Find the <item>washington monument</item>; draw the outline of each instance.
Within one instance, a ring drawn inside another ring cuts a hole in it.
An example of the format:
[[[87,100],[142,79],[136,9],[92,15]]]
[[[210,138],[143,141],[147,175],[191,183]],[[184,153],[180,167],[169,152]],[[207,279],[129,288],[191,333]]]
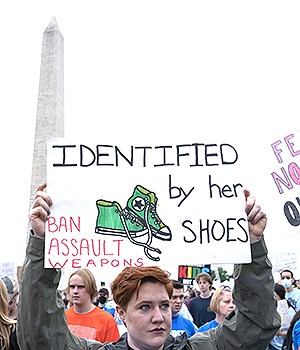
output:
[[[46,181],[47,169],[47,140],[49,136],[64,137],[64,40],[57,24],[55,16],[49,24],[43,34],[43,40],[41,61],[39,87],[37,109],[33,158],[32,169],[32,174],[30,196],[30,206],[33,200],[33,195],[36,188],[40,183]]]

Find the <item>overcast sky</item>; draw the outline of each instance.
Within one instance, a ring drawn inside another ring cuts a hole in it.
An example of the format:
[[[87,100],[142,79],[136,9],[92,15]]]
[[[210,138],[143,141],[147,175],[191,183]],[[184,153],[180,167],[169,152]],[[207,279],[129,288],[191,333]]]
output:
[[[299,129],[300,63],[300,5],[298,1],[155,1],[15,1],[0,3],[1,62],[0,66],[1,116],[1,222],[0,261],[13,261],[22,264],[25,247],[33,146],[43,33],[54,16],[63,35],[65,46],[65,136],[78,138],[111,135],[112,140],[131,139],[137,142],[156,138],[161,140],[178,139],[189,142],[206,137],[213,139],[219,137],[239,145],[241,151],[249,161],[247,168],[241,170],[253,194],[272,212],[271,185],[269,179],[272,163],[269,147],[271,143]],[[268,221],[270,246],[280,246],[285,225],[274,219],[273,223]]]

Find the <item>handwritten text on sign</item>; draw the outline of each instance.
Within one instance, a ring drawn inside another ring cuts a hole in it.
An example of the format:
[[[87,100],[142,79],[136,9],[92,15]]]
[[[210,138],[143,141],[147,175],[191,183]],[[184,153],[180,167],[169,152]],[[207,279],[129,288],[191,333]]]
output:
[[[169,265],[215,263],[250,262],[248,226],[244,210],[244,198],[241,180],[242,162],[235,147],[227,142],[189,143],[150,145],[111,144],[102,142],[91,142],[79,143],[59,138],[55,138],[48,141],[48,191],[54,203],[50,216],[47,222],[45,267],[71,266],[76,268],[93,266],[122,268],[130,265],[138,266],[156,264]]]
[[[295,227],[300,226],[300,198],[294,194],[298,193],[297,188],[300,184],[300,162],[299,164],[300,156],[300,133],[296,132],[288,135],[279,140],[276,140],[271,146],[277,161],[281,168],[271,173],[271,174],[277,189],[277,194],[282,195],[290,191],[288,200],[284,195],[283,212],[290,225]]]

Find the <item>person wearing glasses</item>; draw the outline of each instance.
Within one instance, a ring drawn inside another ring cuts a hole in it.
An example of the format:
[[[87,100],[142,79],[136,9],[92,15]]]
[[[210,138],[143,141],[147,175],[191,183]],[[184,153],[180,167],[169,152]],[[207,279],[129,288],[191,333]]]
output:
[[[292,271],[288,269],[285,269],[280,272],[281,281],[280,282],[284,287],[286,292],[285,297],[290,303],[295,310],[296,312],[300,310],[300,290],[296,287],[294,285],[295,279]]]
[[[226,286],[222,286],[213,293],[212,298],[210,304],[210,310],[214,312],[216,316],[212,321],[208,322],[199,328],[197,332],[203,332],[208,330],[212,328],[216,328],[235,307],[230,287]]]

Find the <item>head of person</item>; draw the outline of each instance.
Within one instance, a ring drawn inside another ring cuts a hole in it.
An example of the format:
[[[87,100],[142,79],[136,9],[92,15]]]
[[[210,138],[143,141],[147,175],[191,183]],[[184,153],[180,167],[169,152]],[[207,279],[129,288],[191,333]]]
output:
[[[103,287],[103,288],[100,289],[98,295],[98,300],[100,303],[100,304],[104,305],[107,301],[109,296],[109,292],[108,289]]]
[[[1,277],[0,282],[0,344],[5,347],[4,348],[4,349],[8,349],[9,347],[11,330],[15,327],[16,321],[9,318],[8,309],[8,302],[9,298],[6,286]]]
[[[8,299],[8,316],[14,319],[17,318],[17,313],[19,297],[19,287],[18,282],[14,279],[8,276],[3,276],[5,277],[1,277],[1,279],[5,286],[7,291]]]
[[[131,348],[148,349],[162,349],[165,342],[170,333],[171,323],[171,300],[173,292],[173,286],[168,273],[156,266],[150,266],[148,267],[126,267],[115,279],[111,285],[111,292],[117,305],[116,308],[119,315],[127,328],[128,344]]]
[[[294,281],[294,276],[292,272],[293,271],[287,270],[289,269],[285,269],[280,272],[281,282],[281,284],[284,286],[286,290],[290,290],[295,280]]]
[[[5,283],[4,284],[2,277],[0,280],[0,308],[1,316],[3,315],[8,316],[8,294],[7,289]]]
[[[235,306],[233,301],[232,292],[230,288],[228,286],[224,286],[217,289],[216,290],[213,294],[210,304],[210,308],[216,315],[218,322],[222,321],[225,317],[227,315],[233,310]]]
[[[65,291],[61,291],[61,295],[63,302],[65,306],[65,308],[68,308],[69,306],[69,297],[67,292]]]
[[[68,286],[67,288],[70,300],[74,305],[83,305],[88,303],[92,303],[96,298],[98,294],[97,286],[95,278],[92,272],[88,269],[78,269],[71,274],[68,281]]]
[[[195,297],[196,297],[196,291],[194,288],[189,291],[189,295],[188,298],[191,299]]]
[[[173,292],[171,300],[171,306],[172,316],[174,316],[178,315],[181,309],[182,305],[184,301],[184,288],[183,284],[179,281],[175,280],[172,280],[173,288]]]
[[[285,298],[285,292],[286,294],[285,288],[284,286],[278,283],[276,283],[274,287],[275,296],[277,300],[284,300]]]
[[[196,281],[199,287],[200,292],[200,296],[202,294],[206,294],[212,291],[212,279],[210,275],[210,274],[203,272],[196,276]]]

